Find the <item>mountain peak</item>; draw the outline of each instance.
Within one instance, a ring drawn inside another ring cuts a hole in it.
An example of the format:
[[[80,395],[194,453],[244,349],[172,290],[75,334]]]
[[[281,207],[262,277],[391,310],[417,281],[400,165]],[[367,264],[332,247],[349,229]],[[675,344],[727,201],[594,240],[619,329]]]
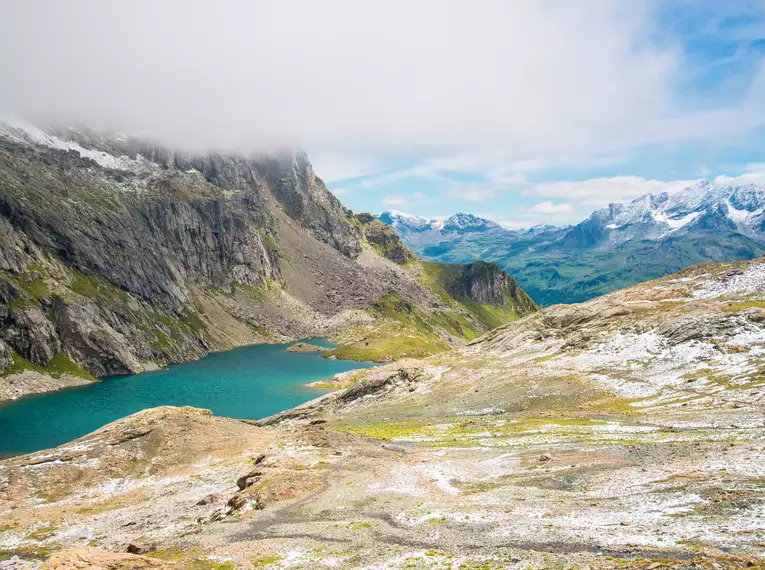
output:
[[[457,213],[442,221],[409,214],[389,209],[376,217],[381,221],[389,225],[401,235],[420,234],[424,233],[437,235],[454,233],[459,234],[493,231],[501,231],[502,227],[496,222],[467,213]]]
[[[648,239],[660,239],[681,230],[689,231],[703,221],[705,229],[727,227],[744,235],[765,238],[765,231],[763,227],[765,207],[765,186],[753,184],[724,184],[701,180],[674,193],[648,194],[639,197],[625,204],[613,203],[602,209],[595,211],[591,216],[576,227],[588,227],[587,232],[576,232],[581,236],[586,234],[588,238],[582,245],[589,247],[598,241],[622,242],[633,238]],[[710,218],[721,218],[713,223]]]
[[[482,232],[492,230],[498,230],[502,229],[500,225],[490,220],[466,213],[456,213],[450,217],[444,222],[442,232],[456,232],[460,233],[469,232]]]

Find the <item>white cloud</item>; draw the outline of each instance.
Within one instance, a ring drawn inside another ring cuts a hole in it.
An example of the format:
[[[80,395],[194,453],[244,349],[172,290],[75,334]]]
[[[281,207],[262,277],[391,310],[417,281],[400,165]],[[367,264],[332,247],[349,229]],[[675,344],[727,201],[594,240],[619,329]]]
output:
[[[621,202],[630,200],[642,195],[650,193],[673,192],[678,191],[694,183],[694,180],[663,181],[646,179],[634,176],[619,176],[607,178],[598,178],[580,181],[562,181],[538,184],[524,190],[522,194],[554,198],[564,198],[578,204],[597,207],[604,206],[612,202]]]
[[[34,119],[84,120],[193,147],[249,149],[298,144],[308,149],[318,174],[329,182],[370,177],[335,191],[357,191],[385,187],[394,200],[424,200],[406,195],[408,178],[426,179],[449,197],[470,202],[484,202],[527,185],[529,176],[558,166],[611,164],[650,144],[700,142],[713,148],[735,143],[765,124],[765,66],[746,72],[749,82],[732,80],[728,98],[704,97],[704,106],[693,105],[691,90],[678,76],[690,72],[680,39],[664,34],[657,21],[654,2],[616,2],[612,0],[483,0],[475,4],[461,0],[322,0],[229,0],[210,23],[210,5],[196,0],[134,0],[128,4],[93,0],[62,2],[0,2],[0,114],[20,113]],[[591,181],[535,185],[529,194],[590,206],[623,200],[672,184],[630,176]],[[477,172],[487,185],[452,187],[447,171]],[[160,54],[169,57],[173,65],[159,65]]]
[[[378,157],[361,154],[361,155],[345,152],[329,152],[309,149],[309,157],[316,173],[325,183],[329,183],[371,175],[380,171],[383,167]]]
[[[496,189],[488,185],[479,183],[459,183],[454,185],[451,189],[447,191],[446,195],[451,198],[457,200],[473,202],[485,202],[494,199],[497,195]]]
[[[532,206],[529,210],[536,213],[545,214],[558,214],[571,213],[574,209],[572,204],[566,202],[558,203],[554,203],[551,201],[545,201]]]
[[[427,194],[420,192],[415,192],[408,195],[397,194],[385,196],[381,201],[381,204],[385,206],[398,206],[411,205],[413,206],[422,201],[427,200]]]
[[[404,196],[400,195],[389,195],[382,199],[381,202],[384,206],[404,206],[409,203],[408,199]]]
[[[746,166],[744,173],[736,176],[724,175],[720,175],[715,178],[714,181],[722,184],[760,184],[765,183],[765,163],[751,163]]]
[[[98,0],[75,0],[65,3],[7,2],[0,10],[0,76],[4,78],[0,109],[39,117],[82,118],[195,146],[247,148],[298,143],[318,153],[317,172],[331,181],[385,169],[361,157],[413,152],[421,156],[450,156],[466,152],[503,154],[500,164],[561,161],[572,147],[586,156],[654,141],[705,138],[728,139],[765,119],[757,110],[765,81],[752,81],[751,93],[737,106],[698,111],[676,102],[675,73],[683,60],[679,44],[669,41],[656,42],[657,30],[651,3],[602,0],[483,1],[475,4],[458,0],[384,0],[361,2],[350,0],[232,0],[215,13],[215,26],[205,5],[191,0],[134,0],[129,6]],[[521,181],[521,172],[496,172],[505,183]],[[157,65],[157,54],[171,54],[173,65]]]

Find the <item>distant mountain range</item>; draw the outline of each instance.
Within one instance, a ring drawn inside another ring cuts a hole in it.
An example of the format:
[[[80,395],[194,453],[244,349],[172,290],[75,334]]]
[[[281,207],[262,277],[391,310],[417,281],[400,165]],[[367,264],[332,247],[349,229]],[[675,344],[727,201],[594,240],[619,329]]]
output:
[[[726,185],[701,181],[675,193],[648,194],[625,204],[613,204],[596,211],[579,224],[563,227],[543,225],[521,230],[506,229],[491,221],[469,214],[459,213],[442,222],[391,211],[380,214],[379,219],[394,228],[408,246],[426,259],[454,263],[480,259],[497,262],[515,277],[524,289],[541,305],[578,302],[637,283],[673,273],[693,264],[708,261],[733,261],[759,257],[765,253],[765,185]]]

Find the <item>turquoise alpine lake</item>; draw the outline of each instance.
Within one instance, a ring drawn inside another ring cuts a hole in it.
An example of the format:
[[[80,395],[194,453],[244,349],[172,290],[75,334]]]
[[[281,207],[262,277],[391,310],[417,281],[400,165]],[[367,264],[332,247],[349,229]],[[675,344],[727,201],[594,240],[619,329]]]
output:
[[[374,363],[323,359],[318,353],[286,353],[287,344],[246,346],[225,352],[211,354],[201,360],[172,366],[165,370],[134,375],[107,377],[90,385],[30,396],[0,404],[0,458],[57,446],[82,436],[112,421],[144,409],[163,405],[190,406],[210,409],[215,415],[244,419],[259,419],[293,407],[328,392],[305,386],[311,382],[330,378],[334,374],[354,369],[374,366]],[[321,339],[310,339],[311,343],[329,347],[334,346]]]

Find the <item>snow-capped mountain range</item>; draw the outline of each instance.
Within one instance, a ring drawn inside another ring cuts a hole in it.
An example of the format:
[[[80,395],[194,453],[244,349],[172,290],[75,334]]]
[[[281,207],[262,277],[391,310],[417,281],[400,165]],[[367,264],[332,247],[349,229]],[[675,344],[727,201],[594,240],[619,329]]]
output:
[[[427,259],[456,263],[477,259],[497,262],[510,272],[538,303],[545,305],[560,302],[577,302],[646,280],[663,276],[704,261],[735,261],[765,255],[765,186],[753,184],[730,185],[699,181],[676,193],[642,196],[628,203],[610,205],[594,212],[577,225],[560,227],[543,225],[521,230],[506,229],[491,221],[468,214],[458,214],[442,222],[395,212],[385,212],[378,218],[391,225],[414,251]]]
[[[627,203],[615,203],[594,212],[585,220],[573,226],[538,225],[527,229],[513,230],[503,228],[496,222],[470,214],[458,213],[445,220],[430,219],[395,211],[385,211],[377,217],[392,227],[408,242],[418,244],[433,243],[462,237],[467,234],[502,233],[511,238],[536,234],[558,233],[568,246],[589,247],[605,243],[618,244],[632,239],[659,240],[678,232],[722,228],[759,240],[765,240],[765,186],[753,184],[741,185],[723,185],[702,180],[676,193],[648,194]]]
[[[604,242],[619,243],[633,239],[660,240],[672,235],[702,231],[712,232],[718,231],[739,233],[756,240],[765,240],[765,186],[752,184],[742,185],[726,185],[701,181],[673,194],[645,195],[626,204],[611,204],[606,208],[594,212],[589,218],[572,228],[565,236],[571,246],[589,247]]]
[[[500,232],[504,229],[495,222],[470,214],[458,213],[444,220],[431,219],[392,210],[384,212],[377,217],[383,222],[389,225],[402,236],[406,235],[409,240],[419,243],[431,243],[451,234],[458,236],[468,234],[494,232]]]

